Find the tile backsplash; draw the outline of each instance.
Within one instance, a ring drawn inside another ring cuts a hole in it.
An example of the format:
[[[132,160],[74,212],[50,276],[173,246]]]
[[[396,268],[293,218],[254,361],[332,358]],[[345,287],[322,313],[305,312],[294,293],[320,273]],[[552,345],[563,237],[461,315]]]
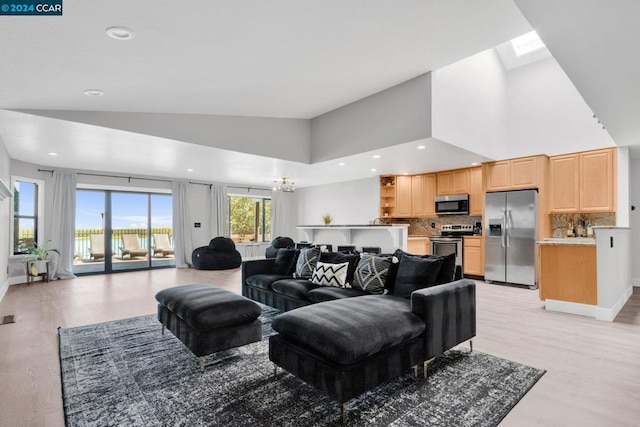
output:
[[[574,227],[577,227],[579,221],[584,221],[587,226],[616,226],[616,213],[584,213],[582,214],[565,214],[551,215],[552,219],[552,228],[553,232],[552,237],[565,237],[567,229],[571,223]]]

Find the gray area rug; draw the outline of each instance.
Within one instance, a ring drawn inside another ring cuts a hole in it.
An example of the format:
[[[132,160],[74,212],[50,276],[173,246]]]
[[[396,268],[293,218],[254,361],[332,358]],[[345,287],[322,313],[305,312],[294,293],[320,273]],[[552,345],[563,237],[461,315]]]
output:
[[[60,353],[65,419],[67,426],[340,426],[340,412],[338,403],[295,377],[281,370],[274,381],[273,366],[268,359],[268,336],[274,333],[269,324],[278,311],[266,307],[262,315],[264,338],[256,355],[251,345],[209,356],[204,374],[199,369],[197,359],[170,331],[161,336],[161,326],[154,314],[99,324],[59,330]],[[427,380],[415,380],[410,373],[380,386],[351,401],[348,408],[348,426],[493,426],[498,424],[544,373],[544,371],[478,352],[470,353],[465,349],[451,351],[431,363]]]

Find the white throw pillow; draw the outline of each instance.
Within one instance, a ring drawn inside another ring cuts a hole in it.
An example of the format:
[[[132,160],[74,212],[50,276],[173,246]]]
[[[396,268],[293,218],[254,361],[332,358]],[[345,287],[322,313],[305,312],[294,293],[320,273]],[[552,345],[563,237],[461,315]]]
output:
[[[315,284],[325,286],[346,287],[346,279],[349,262],[336,264],[317,262],[312,275],[311,281]]]

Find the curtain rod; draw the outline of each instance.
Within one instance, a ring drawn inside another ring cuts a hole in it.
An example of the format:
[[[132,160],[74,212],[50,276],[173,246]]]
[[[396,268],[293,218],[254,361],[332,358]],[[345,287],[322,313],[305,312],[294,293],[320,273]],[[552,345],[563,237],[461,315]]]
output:
[[[101,177],[118,178],[127,179],[130,184],[132,179],[171,183],[173,181],[164,179],[144,178],[139,177],[110,175],[104,174],[84,173],[78,172],[77,175],[92,176]],[[227,186],[227,188],[231,188],[246,189],[249,191],[253,189],[260,190],[269,191],[269,189],[253,187]],[[188,180],[189,184],[209,186],[211,188],[213,184],[201,183],[189,181]],[[53,175],[54,170],[38,169],[39,172],[48,172]]]

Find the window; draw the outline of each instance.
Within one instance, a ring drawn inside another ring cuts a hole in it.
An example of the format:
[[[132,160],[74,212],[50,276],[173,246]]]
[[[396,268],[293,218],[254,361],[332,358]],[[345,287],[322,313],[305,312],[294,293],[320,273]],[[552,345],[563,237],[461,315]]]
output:
[[[13,229],[13,255],[26,254],[28,249],[34,247],[35,243],[40,241],[40,237],[42,230],[40,226],[40,220],[39,210],[41,209],[42,193],[40,183],[16,178],[13,183],[14,190]]]
[[[271,240],[270,232],[271,214],[271,199],[262,197],[229,196],[229,215],[228,219],[229,235],[235,243],[252,242],[263,242]]]

